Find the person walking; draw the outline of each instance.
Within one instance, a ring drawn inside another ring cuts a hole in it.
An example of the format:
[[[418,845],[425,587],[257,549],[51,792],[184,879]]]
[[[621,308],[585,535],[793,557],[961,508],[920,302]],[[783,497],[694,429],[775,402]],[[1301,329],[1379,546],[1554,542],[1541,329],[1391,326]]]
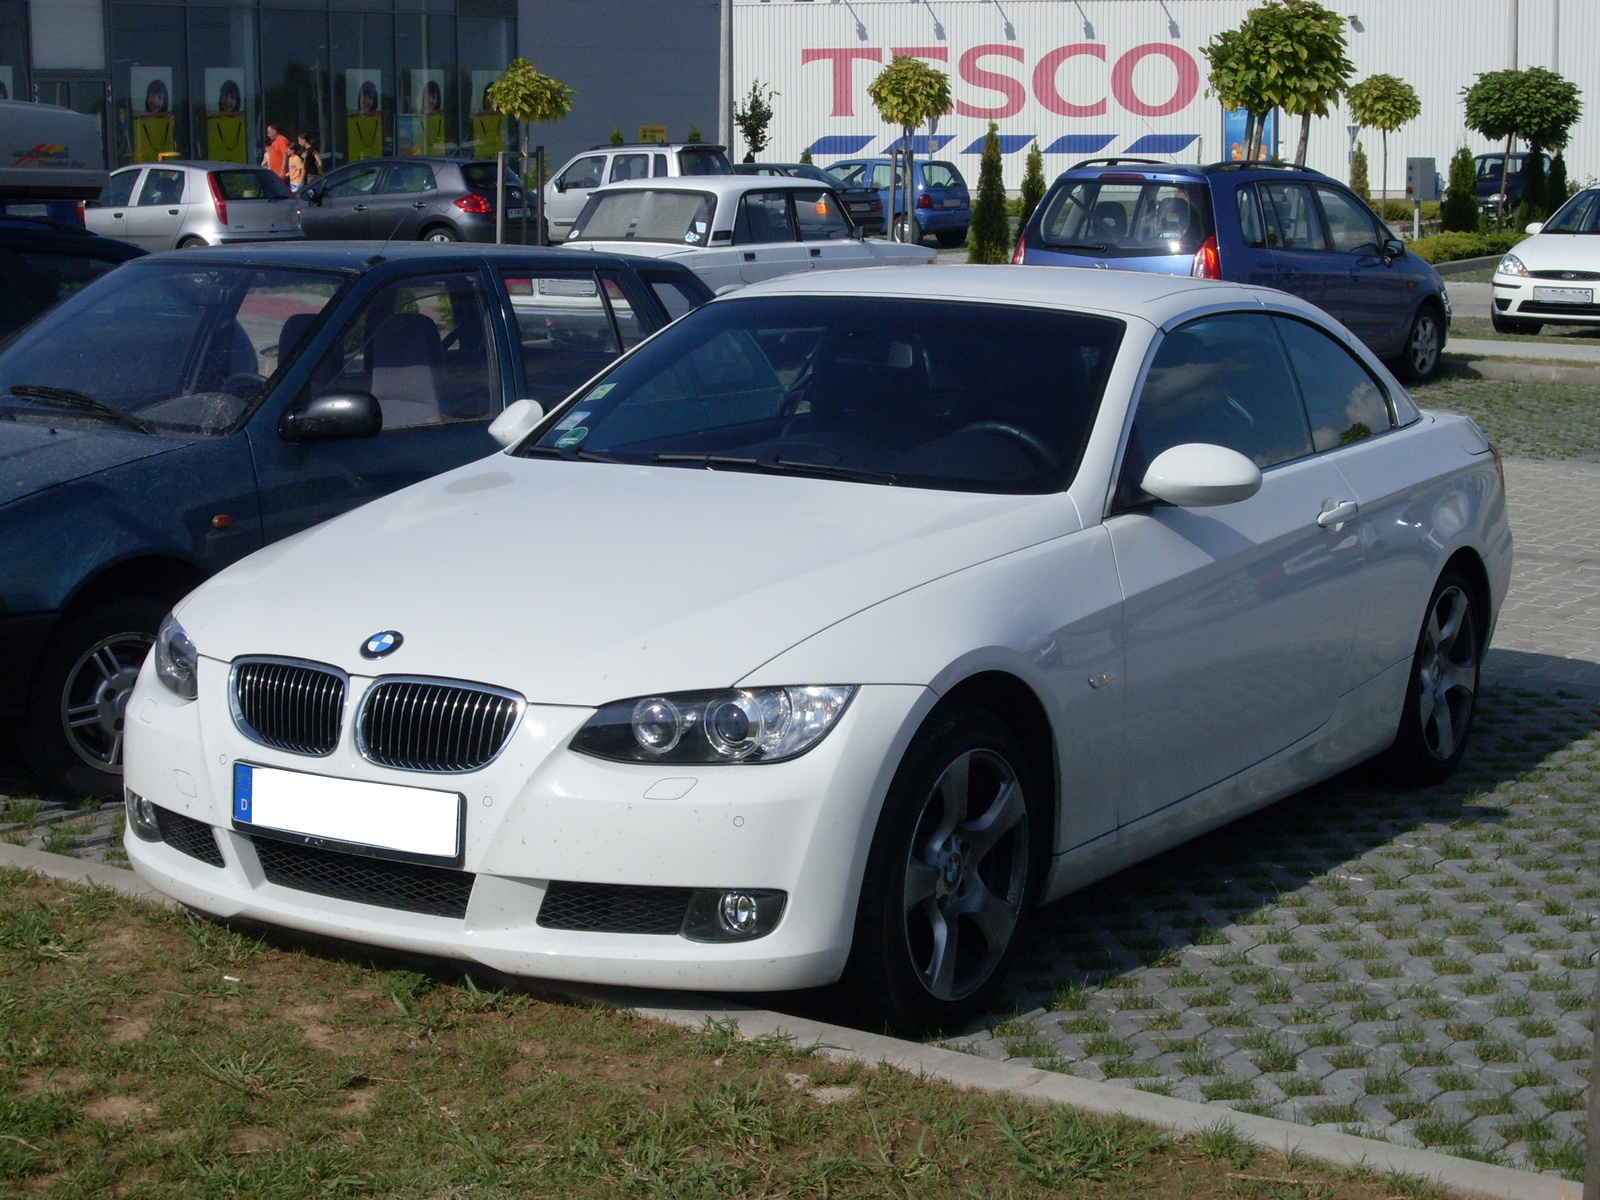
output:
[[[266,135],[267,143],[261,164],[265,168],[281,178],[286,178],[289,141],[276,125],[270,122],[266,125]]]
[[[305,180],[308,184],[323,174],[323,166],[316,140],[303,133],[298,140],[304,167]]]
[[[306,175],[304,153],[300,145],[296,143],[289,147],[285,162],[286,178],[291,194],[299,195],[306,181]]]

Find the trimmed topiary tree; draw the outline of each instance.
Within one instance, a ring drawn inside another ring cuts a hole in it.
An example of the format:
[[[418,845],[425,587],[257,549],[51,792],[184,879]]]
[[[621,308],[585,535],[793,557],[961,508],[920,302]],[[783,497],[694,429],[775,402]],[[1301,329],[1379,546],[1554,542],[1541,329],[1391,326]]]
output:
[[[1003,263],[1007,261],[1010,244],[1002,159],[996,123],[990,121],[980,162],[976,201],[973,206],[973,218],[969,234],[969,263]]]
[[[943,115],[952,107],[948,74],[930,66],[922,60],[903,55],[894,57],[885,69],[869,84],[868,93],[882,120],[901,129],[903,146],[909,159],[914,144],[912,140],[915,129],[926,121]],[[892,238],[902,203],[905,210],[906,237],[914,240],[914,217],[910,210],[910,177],[903,180],[891,180],[891,211],[885,214],[885,228]]]
[[[1382,174],[1380,184],[1382,203],[1381,214],[1387,219],[1387,146],[1387,135],[1414,120],[1421,112],[1420,99],[1412,86],[1393,75],[1379,74],[1362,81],[1349,89],[1347,98],[1357,125],[1379,129],[1382,136]]]
[[[799,159],[800,164],[813,165],[812,151],[808,148],[801,151]]]
[[[1362,144],[1358,141],[1351,160],[1350,175],[1350,188],[1367,203],[1371,204],[1368,158]]]
[[[1447,195],[1441,207],[1441,224],[1445,232],[1477,232],[1479,221],[1476,187],[1476,176],[1474,156],[1469,148],[1462,146],[1453,155],[1449,166]]]
[[[1041,201],[1046,190],[1046,182],[1043,169],[1042,153],[1036,137],[1028,152],[1021,186],[1019,231],[1025,228],[1031,216]]]

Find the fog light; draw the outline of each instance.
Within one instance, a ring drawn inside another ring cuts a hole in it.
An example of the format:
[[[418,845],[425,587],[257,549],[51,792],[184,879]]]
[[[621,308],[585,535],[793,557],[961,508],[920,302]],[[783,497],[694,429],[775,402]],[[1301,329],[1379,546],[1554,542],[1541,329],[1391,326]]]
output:
[[[774,890],[756,889],[698,890],[692,894],[681,933],[688,939],[701,942],[732,942],[749,940],[770,933],[776,926],[786,905],[786,893]]]
[[[130,789],[125,788],[125,806],[128,825],[139,839],[151,842],[161,841],[162,837],[156,818],[156,807],[152,802]]]

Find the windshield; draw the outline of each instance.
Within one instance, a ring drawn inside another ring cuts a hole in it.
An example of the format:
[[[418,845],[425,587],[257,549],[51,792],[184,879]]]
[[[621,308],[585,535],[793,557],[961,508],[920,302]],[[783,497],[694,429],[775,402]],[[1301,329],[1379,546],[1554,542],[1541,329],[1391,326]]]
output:
[[[630,240],[703,245],[707,241],[716,203],[715,195],[703,192],[652,188],[601,193],[591,197],[568,235],[568,240]]]
[[[1544,226],[1542,233],[1589,234],[1600,233],[1600,189],[1591,189],[1580,193],[1562,206]]]
[[[1213,232],[1209,187],[1198,183],[1111,181],[1103,180],[1081,180],[1059,188],[1049,199],[1039,225],[1039,242],[1045,247],[1084,251],[1104,258],[1194,254]]]
[[[70,406],[72,419],[105,421],[121,415],[125,423],[154,430],[218,436],[236,428],[266,393],[269,379],[291,361],[317,315],[326,308],[345,278],[332,272],[184,262],[180,259],[136,261],[108,273],[42,317],[0,354],[0,402],[14,418],[60,421]]]
[[[1124,328],[1121,321],[1098,316],[978,303],[829,296],[741,299],[714,303],[683,317],[577,398],[535,445],[523,444],[518,453],[598,457],[630,462],[819,475],[879,483],[979,492],[1028,493],[1058,491],[1073,478]]]

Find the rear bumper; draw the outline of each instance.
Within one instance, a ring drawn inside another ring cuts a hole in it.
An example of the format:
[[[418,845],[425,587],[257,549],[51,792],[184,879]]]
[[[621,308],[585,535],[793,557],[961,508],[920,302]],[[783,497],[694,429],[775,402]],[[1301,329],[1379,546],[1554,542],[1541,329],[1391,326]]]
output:
[[[971,208],[948,210],[935,208],[914,210],[918,225],[923,230],[933,232],[967,228],[972,220]]]
[[[233,244],[304,240],[306,234],[300,229],[281,231],[263,231],[257,232],[228,230],[217,238],[217,244]]]
[[[29,684],[35,667],[60,617],[61,613],[50,611],[15,615],[0,616],[0,717],[17,717],[25,711]]]

